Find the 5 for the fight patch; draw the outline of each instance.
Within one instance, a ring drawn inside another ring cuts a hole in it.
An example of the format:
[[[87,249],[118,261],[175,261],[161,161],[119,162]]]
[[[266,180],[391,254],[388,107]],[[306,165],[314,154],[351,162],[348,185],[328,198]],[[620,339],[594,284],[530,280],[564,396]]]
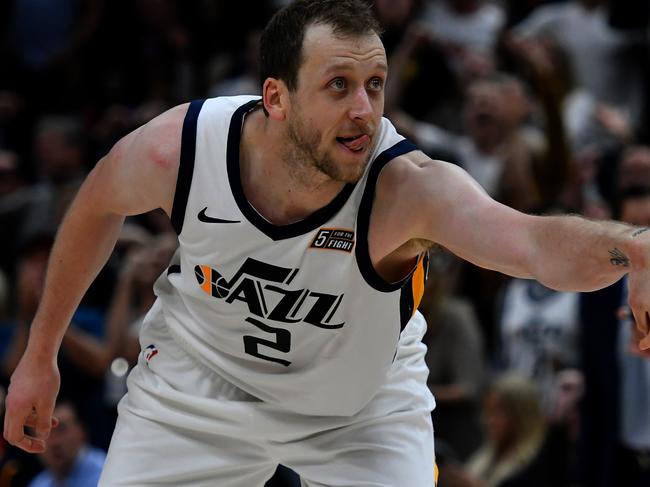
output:
[[[310,246],[312,248],[327,250],[336,250],[350,253],[353,250],[355,241],[354,238],[354,231],[346,229],[324,228],[320,228]]]

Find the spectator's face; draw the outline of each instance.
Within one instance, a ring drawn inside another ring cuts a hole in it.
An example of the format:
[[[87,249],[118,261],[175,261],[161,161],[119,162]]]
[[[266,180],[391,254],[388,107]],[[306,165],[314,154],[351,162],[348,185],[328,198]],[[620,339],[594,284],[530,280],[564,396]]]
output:
[[[58,427],[52,429],[50,437],[47,443],[47,450],[40,456],[46,468],[54,473],[59,477],[65,477],[73,468],[80,451],[85,441],[85,436],[84,431],[73,409],[68,405],[63,404],[56,407],[53,415],[59,419],[59,423]]]
[[[503,91],[497,83],[489,82],[478,82],[469,87],[465,109],[465,116],[468,129],[471,136],[480,146],[484,144],[492,144],[501,140],[504,132],[504,123],[505,115]]]
[[[650,196],[644,196],[642,197],[634,197],[628,198],[622,203],[621,210],[621,219],[625,222],[634,225],[646,227],[650,227]]]
[[[335,181],[355,182],[359,179],[368,161],[384,108],[384,84],[387,66],[384,48],[378,36],[374,34],[343,38],[335,36],[328,25],[313,25],[306,30],[302,51],[303,62],[298,73],[298,84],[294,92],[289,93],[286,111],[287,143],[287,158],[308,165]]]
[[[483,421],[486,434],[491,443],[500,447],[507,445],[510,442],[512,434],[511,429],[511,424],[506,411],[497,395],[490,391],[485,397],[483,403]]]

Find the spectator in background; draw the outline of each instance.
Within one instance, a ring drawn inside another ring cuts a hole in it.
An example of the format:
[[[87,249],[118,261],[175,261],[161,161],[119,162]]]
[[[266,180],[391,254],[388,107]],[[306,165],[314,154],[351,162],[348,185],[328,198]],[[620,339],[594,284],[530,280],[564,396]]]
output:
[[[25,183],[20,172],[20,160],[18,154],[14,152],[0,149],[0,226],[7,235],[16,235],[23,224],[21,211],[29,199],[29,192],[24,190]],[[13,276],[14,255],[16,242],[11,238],[5,238],[0,241],[0,269]]]
[[[59,400],[54,410],[54,414],[58,421],[58,426],[52,429],[48,442],[48,447],[45,452],[39,455],[45,469],[30,482],[29,487],[59,487],[63,485],[67,487],[93,487],[97,485],[105,459],[105,452],[89,446],[86,442],[86,434],[72,403]]]
[[[9,377],[17,364],[26,344],[29,331],[29,324],[33,318],[42,293],[46,266],[54,236],[53,232],[46,229],[40,229],[25,237],[20,243],[17,255],[15,288],[13,293],[7,292],[7,297],[12,296],[14,300],[14,306],[6,306],[7,313],[2,324],[1,365],[2,384],[8,385]]]
[[[441,45],[451,65],[459,75],[461,79],[468,80],[487,75],[494,71],[495,61],[495,52],[498,36],[505,24],[506,16],[502,8],[496,3],[479,0],[430,0],[423,16],[423,24],[428,27],[439,45]]]
[[[138,337],[142,323],[146,314],[155,300],[153,285],[156,280],[166,268],[178,244],[175,235],[165,234],[153,237],[131,224],[124,227],[118,246],[122,252],[126,254],[121,266],[110,305],[107,311],[105,333],[101,338],[76,328],[70,328],[65,335],[63,346],[69,351],[73,347],[88,373],[99,378],[106,376],[105,403],[114,419],[116,418],[116,406],[126,391],[126,373],[137,361],[141,350]],[[141,232],[146,234],[135,239],[132,237]]]
[[[638,126],[644,101],[645,93],[643,86],[643,56],[639,48],[646,40],[642,32],[633,33],[617,30],[611,26],[604,0],[573,0],[565,2],[557,2],[539,7],[513,29],[515,34],[526,39],[551,39],[561,47],[568,55],[577,86],[585,89],[598,103],[602,103],[619,111],[630,119],[634,128]]]
[[[30,198],[23,214],[24,227],[20,230],[21,234],[30,233],[36,228],[42,228],[49,225],[55,228],[61,220],[65,211],[75,195],[86,173],[85,135],[78,120],[70,116],[46,116],[41,119],[37,125],[34,143],[34,157],[37,165],[40,182],[36,185],[29,188]]]
[[[554,206],[560,202],[563,206],[581,211],[590,218],[605,219],[611,217],[606,204],[615,189],[612,184],[615,174],[611,156],[631,140],[633,133],[629,117],[619,109],[599,101],[583,86],[576,83],[572,65],[566,49],[552,38],[535,39],[521,38],[511,32],[503,36],[504,53],[508,59],[515,62],[515,68],[527,79],[538,104],[542,107],[546,137],[545,155],[537,166],[537,171],[545,206]]]
[[[457,75],[452,69],[442,47],[436,41],[435,37],[427,27],[418,20],[421,16],[422,2],[415,0],[387,0],[374,3],[374,12],[385,31],[382,38],[389,61],[389,74],[386,89],[386,110],[391,111],[398,108],[416,118],[443,123],[446,127],[450,123],[458,126],[456,114],[461,92]]]
[[[373,4],[374,13],[384,30],[382,34],[382,39],[387,55],[390,56],[402,40],[410,25],[414,22],[421,10],[422,4],[422,0],[376,0]]]
[[[80,407],[79,412],[83,420],[90,424],[91,418],[93,427],[89,432],[91,443],[101,446],[108,445],[112,431],[112,425],[103,407],[103,377],[93,376],[95,357],[84,354],[82,349],[74,339],[80,335],[94,337],[98,339],[104,335],[105,331],[103,310],[94,302],[93,294],[112,293],[111,287],[106,287],[105,282],[112,282],[110,266],[98,278],[84,298],[80,306],[73,316],[70,329],[70,337],[65,336],[58,359],[61,370],[61,393]],[[25,347],[29,333],[29,326],[40,300],[44,283],[47,264],[54,239],[55,229],[51,224],[45,227],[31,229],[20,244],[16,283],[16,308],[13,316],[6,322],[3,334],[6,340],[1,363],[2,367],[3,383],[8,384],[8,379]]]
[[[524,90],[519,80],[502,73],[473,81],[468,88],[463,112],[467,134],[459,136],[428,123],[418,121],[399,111],[391,114],[391,118],[399,130],[410,135],[425,152],[434,154],[439,150],[456,154],[455,160],[493,197],[515,208],[526,210],[539,205],[539,193],[533,172],[532,155],[520,131],[528,110],[528,101]]]
[[[20,217],[20,226],[17,230],[18,239],[26,240],[32,235],[44,232],[54,234],[68,206],[76,194],[87,172],[86,162],[87,158],[87,135],[80,121],[75,116],[43,116],[37,125],[34,143],[34,157],[36,161],[40,180],[37,184],[25,188],[26,195],[22,200],[24,207],[16,208]],[[92,308],[95,315],[106,306],[112,291],[111,266],[103,270],[84,300],[82,307]],[[97,324],[102,318],[93,317],[95,330],[101,326]],[[86,320],[78,314],[79,323]]]
[[[126,357],[131,365],[135,365],[140,349],[137,339],[141,323],[155,299],[153,285],[155,281],[166,268],[177,245],[176,236],[168,234],[153,236],[133,223],[125,224],[117,245],[117,254],[123,255],[120,260],[119,269],[114,290],[106,314],[105,332],[99,337],[79,329],[69,329],[64,339],[64,346],[74,347],[83,357],[82,361],[86,363],[85,368],[93,375],[100,377],[104,375],[115,357]]]
[[[548,423],[551,439],[564,454],[566,465],[563,480],[574,479],[577,462],[579,415],[579,402],[582,397],[584,380],[579,366],[579,293],[553,291],[537,281],[514,278],[504,288],[504,296],[499,323],[501,337],[499,367],[511,373],[515,373],[535,384],[538,392],[543,416]]]
[[[538,394],[533,383],[517,375],[509,374],[496,379],[489,388],[484,398],[483,409],[483,418],[487,441],[467,463],[467,472],[476,479],[472,487],[559,487],[563,485],[562,472],[563,465],[554,458],[559,452],[550,447]]]
[[[579,293],[561,292],[550,289],[535,280],[513,279],[505,286],[503,304],[499,324],[501,351],[501,366],[505,369],[517,372],[539,385],[543,409],[546,414],[550,413],[553,406],[558,372],[578,366],[578,336],[579,330],[578,319]]]

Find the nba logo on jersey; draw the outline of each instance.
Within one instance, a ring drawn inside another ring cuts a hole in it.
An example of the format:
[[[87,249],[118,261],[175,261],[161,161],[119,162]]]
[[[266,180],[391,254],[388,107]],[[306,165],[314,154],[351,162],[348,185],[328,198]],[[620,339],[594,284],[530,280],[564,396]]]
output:
[[[321,228],[312,242],[309,248],[344,251],[350,253],[354,246],[354,233],[352,230],[342,229],[335,229]]]
[[[158,350],[155,346],[155,345],[151,344],[144,349],[143,354],[144,358],[148,365],[152,358],[158,354]]]

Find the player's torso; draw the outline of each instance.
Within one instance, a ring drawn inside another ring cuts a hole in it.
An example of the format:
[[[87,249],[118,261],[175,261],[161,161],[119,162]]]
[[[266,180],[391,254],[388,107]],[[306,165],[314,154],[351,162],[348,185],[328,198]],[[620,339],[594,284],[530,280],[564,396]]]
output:
[[[357,185],[347,185],[331,203],[299,222],[283,226],[270,225],[245,199],[239,174],[239,150],[242,121],[255,102],[251,96],[209,100],[191,105],[184,125],[180,173],[172,218],[179,235],[180,246],[170,271],[158,281],[156,288],[160,301],[153,313],[162,313],[173,336],[202,362],[254,396],[307,414],[352,414],[360,409],[380,386],[395,355],[400,331],[412,314],[424,277],[422,261],[413,275],[398,283],[387,283],[378,276],[370,262],[367,239],[374,184],[383,163],[413,148],[397,134],[387,121],[383,122],[371,165]]]

